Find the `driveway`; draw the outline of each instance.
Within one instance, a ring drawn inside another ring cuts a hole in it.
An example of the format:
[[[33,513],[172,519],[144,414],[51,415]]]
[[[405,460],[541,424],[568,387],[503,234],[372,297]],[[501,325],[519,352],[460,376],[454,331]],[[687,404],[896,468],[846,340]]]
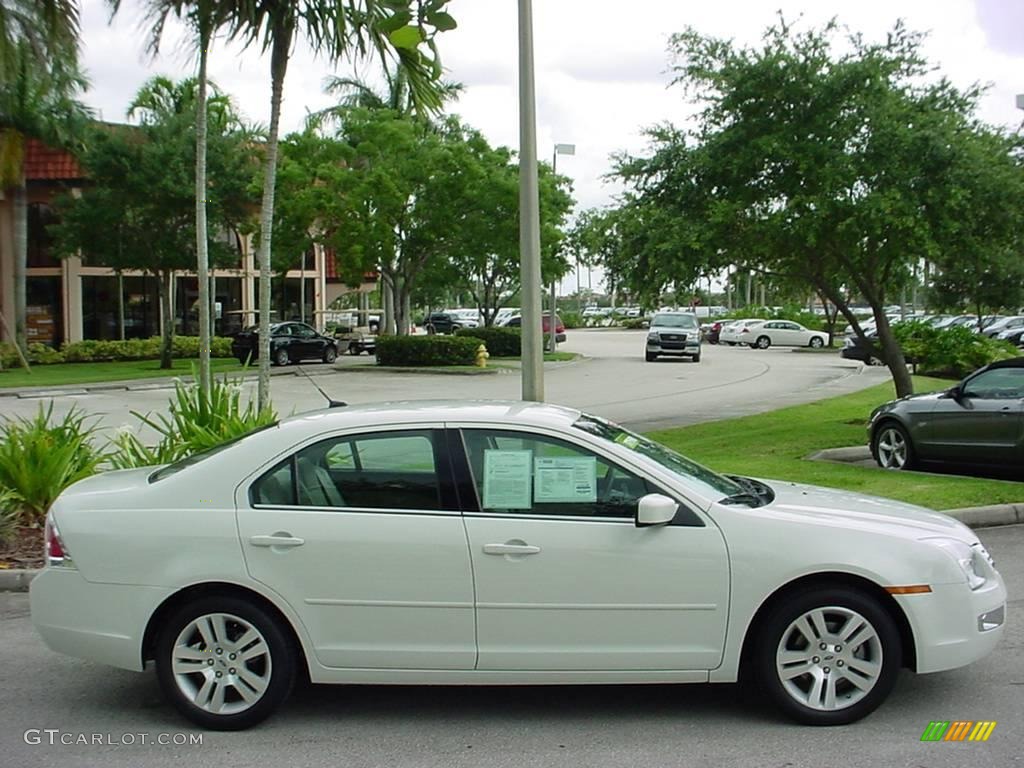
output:
[[[573,363],[546,364],[546,400],[587,410],[635,429],[645,430],[717,419],[763,411],[861,389],[888,379],[888,372],[841,359],[837,352],[805,353],[775,348],[760,352],[746,348],[705,345],[701,364],[669,358],[646,364],[643,358],[645,331],[597,330],[573,330],[560,350],[581,353],[585,358]],[[331,397],[352,403],[427,398],[521,398],[521,384],[518,369],[491,376],[464,376],[410,373],[353,372],[352,366],[365,365],[370,358],[343,356],[331,375],[316,375],[315,380]],[[60,396],[55,409],[62,412],[75,404],[101,417],[101,426],[112,428],[135,422],[130,411],[157,411],[167,406],[167,385],[129,385],[132,389]],[[325,402],[309,380],[301,376],[275,376],[272,380],[273,401],[281,416],[323,407]],[[38,398],[3,398],[1,407],[10,415],[35,413]],[[324,374],[326,366],[310,364],[303,367],[311,373]],[[255,381],[246,381],[245,390],[255,392]]]
[[[4,683],[0,709],[0,742],[5,766],[140,768],[189,764],[210,768],[246,766],[504,768],[539,766],[706,766],[716,768],[859,766],[1019,766],[1024,731],[1020,708],[1024,683],[1024,600],[1024,525],[978,531],[1004,575],[1011,598],[1004,640],[991,656],[967,668],[931,675],[902,674],[892,694],[879,710],[857,724],[832,729],[796,726],[760,706],[735,685],[438,688],[393,686],[305,686],[271,719],[254,730],[240,733],[202,732],[202,745],[162,746],[151,744],[163,735],[198,734],[163,701],[154,674],[115,670],[50,653],[32,632],[26,594],[0,593],[0,664]],[[998,724],[987,743],[921,743],[920,736],[932,720],[995,720]],[[61,744],[59,739],[99,738],[103,744]],[[45,733],[26,734],[27,729],[59,729],[52,747]]]

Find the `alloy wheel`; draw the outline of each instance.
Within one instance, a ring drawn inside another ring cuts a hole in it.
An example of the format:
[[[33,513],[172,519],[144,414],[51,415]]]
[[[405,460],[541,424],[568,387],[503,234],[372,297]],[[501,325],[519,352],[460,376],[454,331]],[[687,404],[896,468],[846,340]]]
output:
[[[199,616],[187,624],[179,634],[171,649],[172,673],[179,692],[200,710],[216,715],[231,715],[246,711],[260,700],[271,682],[272,662],[269,645],[261,632],[245,619],[226,613],[211,613]]]
[[[908,446],[907,441],[902,431],[892,425],[881,429],[877,439],[877,458],[880,466],[887,469],[903,469],[907,465],[908,453]]]
[[[883,665],[882,643],[878,632],[869,620],[855,610],[839,606],[828,606],[809,610],[790,623],[783,633],[776,652],[776,673],[784,691],[798,704],[819,711],[837,711],[853,706],[869,695],[879,680]]]

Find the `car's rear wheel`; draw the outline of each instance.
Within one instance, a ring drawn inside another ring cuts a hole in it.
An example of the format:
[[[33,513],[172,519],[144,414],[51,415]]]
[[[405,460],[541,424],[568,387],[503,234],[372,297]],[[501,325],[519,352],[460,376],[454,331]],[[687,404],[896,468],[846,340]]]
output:
[[[295,679],[296,655],[287,636],[277,620],[260,607],[238,598],[210,596],[190,602],[173,614],[165,624],[158,638],[156,656],[157,675],[163,691],[181,713],[201,727],[220,730],[240,730],[256,724],[271,714],[290,693]]]
[[[809,346],[813,349],[821,349],[824,345],[824,341],[819,337],[813,337],[810,339]]]
[[[651,362],[656,361],[658,355],[650,352],[645,352],[645,358],[646,362]]]
[[[852,589],[837,586],[833,588],[818,587],[790,597],[780,604],[762,627],[755,651],[757,677],[763,689],[778,707],[794,720],[811,725],[839,725],[853,722],[867,715],[882,703],[894,685],[902,659],[900,635],[891,616],[874,598]]]
[[[286,348],[282,347],[275,352],[273,358],[275,365],[282,366],[287,366],[290,362],[290,357]]]
[[[771,345],[771,339],[767,336],[763,335],[758,337],[755,343],[756,348],[764,350],[764,349],[768,349]]]
[[[334,363],[337,357],[337,350],[333,345],[326,348],[323,354],[323,362],[329,364]]]
[[[871,444],[872,453],[879,466],[886,469],[899,470],[912,469],[916,462],[916,456],[911,439],[905,428],[894,421],[885,421],[876,429]]]

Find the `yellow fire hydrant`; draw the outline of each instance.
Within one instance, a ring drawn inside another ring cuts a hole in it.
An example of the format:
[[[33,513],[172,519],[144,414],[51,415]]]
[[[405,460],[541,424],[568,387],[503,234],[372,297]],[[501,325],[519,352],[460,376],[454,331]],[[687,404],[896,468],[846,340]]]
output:
[[[475,360],[476,366],[482,368],[486,367],[489,354],[484,344],[481,344],[476,351]]]

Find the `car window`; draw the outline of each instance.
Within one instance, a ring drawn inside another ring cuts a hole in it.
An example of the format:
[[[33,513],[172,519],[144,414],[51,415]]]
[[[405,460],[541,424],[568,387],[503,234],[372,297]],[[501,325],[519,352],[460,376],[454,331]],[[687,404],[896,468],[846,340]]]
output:
[[[651,326],[690,329],[696,329],[698,325],[696,318],[691,315],[682,315],[656,314],[651,322]]]
[[[1011,399],[1024,398],[1024,368],[997,368],[982,372],[969,380],[964,388],[964,396],[982,399]]]
[[[293,326],[293,335],[303,338],[312,338],[317,335],[316,331],[312,328],[308,326],[298,324]]]
[[[646,480],[578,446],[550,437],[522,432],[475,429],[465,429],[463,435],[481,511],[486,512],[544,516],[634,518],[638,502],[642,496],[657,491]]]
[[[272,330],[272,335],[279,336],[292,336],[292,328],[290,324],[283,324],[278,326]]]
[[[261,476],[252,486],[251,497],[253,503],[286,506],[413,510],[442,510],[441,487],[435,457],[436,433],[432,430],[404,430],[333,438],[321,441],[299,451]]]

